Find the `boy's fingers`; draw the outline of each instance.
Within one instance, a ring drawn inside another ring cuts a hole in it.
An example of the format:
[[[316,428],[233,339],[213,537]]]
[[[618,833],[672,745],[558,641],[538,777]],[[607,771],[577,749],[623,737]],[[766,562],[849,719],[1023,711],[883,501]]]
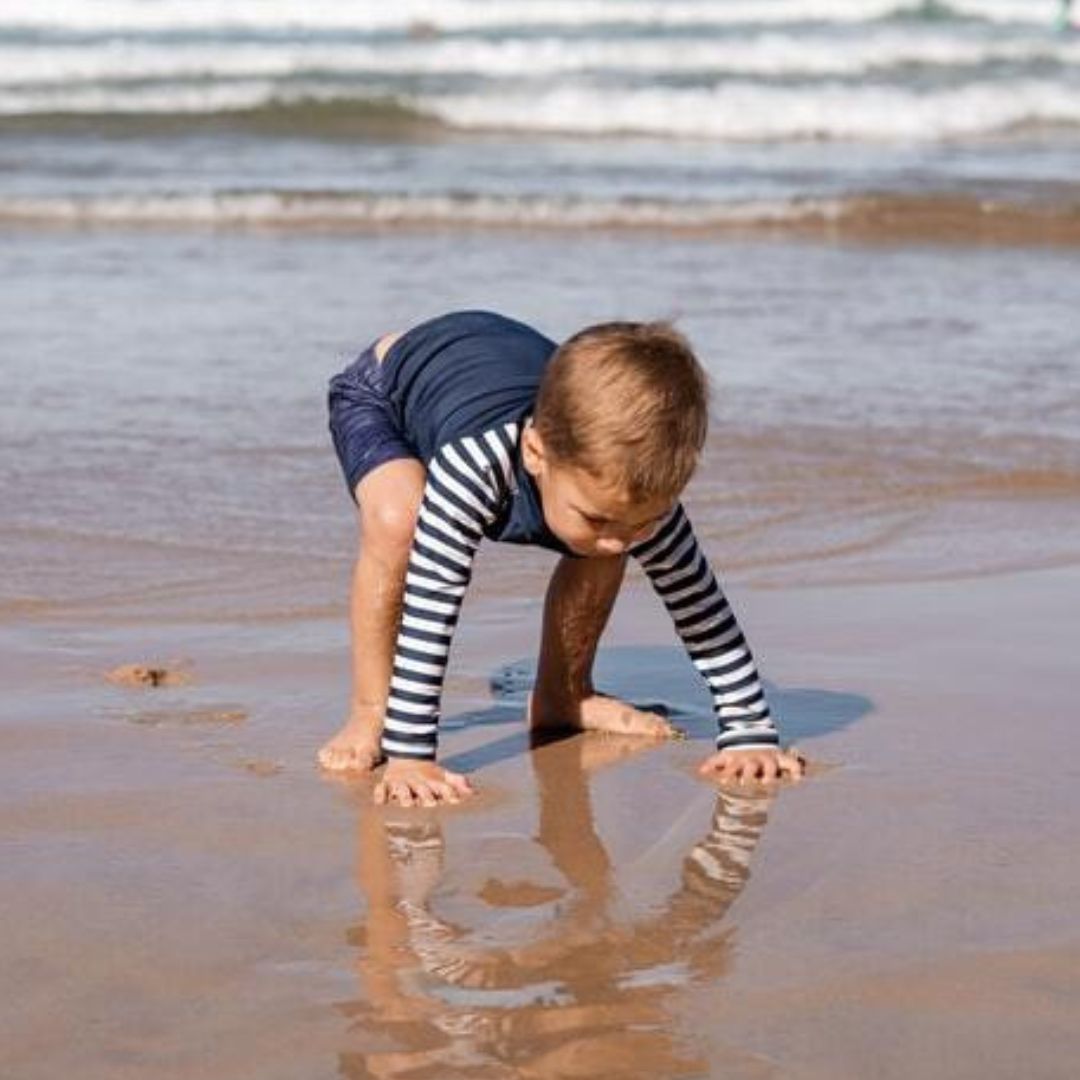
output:
[[[436,806],[439,800],[434,788],[434,784],[422,781],[418,781],[413,785],[416,797],[422,807],[431,807]]]
[[[375,787],[373,795],[373,799],[376,804],[383,805],[387,800],[387,786],[385,781],[380,781]]]
[[[797,781],[803,777],[806,765],[806,758],[796,752],[778,750],[768,752],[734,751],[729,753],[720,751],[698,767],[701,774],[713,777],[721,781],[742,785],[755,783],[776,784],[788,776]]]
[[[391,788],[391,798],[402,806],[408,807],[413,805],[414,801],[412,792],[408,784],[398,783]]]
[[[451,803],[456,803],[460,801],[460,797],[457,792],[449,783],[439,782],[432,782],[430,785],[431,790],[439,800]]]

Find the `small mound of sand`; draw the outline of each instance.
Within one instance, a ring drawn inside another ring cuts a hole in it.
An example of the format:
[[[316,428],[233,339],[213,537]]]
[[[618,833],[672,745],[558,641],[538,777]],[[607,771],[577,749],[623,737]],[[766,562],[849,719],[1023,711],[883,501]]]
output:
[[[282,772],[284,767],[279,763],[274,761],[259,759],[249,759],[239,763],[242,769],[251,774],[262,778],[274,776]]]
[[[189,684],[192,680],[190,673],[173,668],[144,666],[144,665],[131,664],[117,667],[105,673],[105,679],[116,685],[135,687],[165,687]]]
[[[234,725],[244,723],[249,716],[243,708],[213,707],[170,709],[143,710],[129,714],[126,718],[132,723],[147,726],[174,725]]]

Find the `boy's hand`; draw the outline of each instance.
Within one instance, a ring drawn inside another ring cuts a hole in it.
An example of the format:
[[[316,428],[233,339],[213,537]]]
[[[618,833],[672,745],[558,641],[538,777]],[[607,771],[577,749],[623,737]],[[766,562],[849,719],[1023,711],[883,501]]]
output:
[[[763,782],[773,782],[786,775],[797,781],[805,774],[806,759],[793,748],[782,750],[778,748],[752,749],[725,748],[709,756],[699,767],[698,774],[722,780],[741,782],[759,780]]]
[[[379,804],[394,803],[404,806],[415,806],[431,807],[445,802],[456,803],[473,794],[473,789],[465,776],[445,770],[434,762],[395,758],[388,763],[384,773],[374,790],[374,801]]]

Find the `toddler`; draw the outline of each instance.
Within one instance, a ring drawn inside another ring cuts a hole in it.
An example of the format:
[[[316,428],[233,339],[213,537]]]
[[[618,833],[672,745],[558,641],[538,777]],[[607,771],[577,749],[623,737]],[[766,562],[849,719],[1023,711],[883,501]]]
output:
[[[673,734],[665,719],[593,691],[591,671],[598,641],[616,598],[629,556],[639,562],[670,613],[689,656],[709,687],[718,723],[716,750],[701,764],[701,773],[739,781],[802,776],[805,763],[796,753],[782,751],[749,648],[678,500],[696,465],[707,431],[708,380],[684,337],[666,323],[611,322],[583,329],[559,346],[529,326],[492,312],[466,311],[442,315],[399,335],[384,335],[329,384],[330,428],[347,485],[358,507],[361,542],[352,582],[351,613],[353,687],[350,714],[344,728],[319,752],[320,764],[330,771],[369,771],[387,759],[374,798],[406,805],[457,802],[472,792],[468,779],[435,763],[441,692],[449,649],[476,551],[483,538],[545,547],[562,554],[547,590],[537,676],[528,711],[533,729],[599,730],[656,738]]]

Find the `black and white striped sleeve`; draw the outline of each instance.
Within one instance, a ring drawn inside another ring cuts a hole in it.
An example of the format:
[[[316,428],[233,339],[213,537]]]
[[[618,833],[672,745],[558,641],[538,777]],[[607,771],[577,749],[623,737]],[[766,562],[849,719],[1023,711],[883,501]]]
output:
[[[516,442],[517,426],[512,424],[444,445],[430,462],[406,574],[401,621],[398,631],[381,745],[385,756],[432,760],[436,755],[440,701],[451,641],[484,527],[494,520],[507,496],[511,473],[511,453]]]
[[[780,743],[751,653],[735,617],[696,538],[681,504],[677,506],[652,537],[632,547],[631,554],[639,561],[668,610],[694,666],[707,682],[719,725],[717,749],[775,747]]]

